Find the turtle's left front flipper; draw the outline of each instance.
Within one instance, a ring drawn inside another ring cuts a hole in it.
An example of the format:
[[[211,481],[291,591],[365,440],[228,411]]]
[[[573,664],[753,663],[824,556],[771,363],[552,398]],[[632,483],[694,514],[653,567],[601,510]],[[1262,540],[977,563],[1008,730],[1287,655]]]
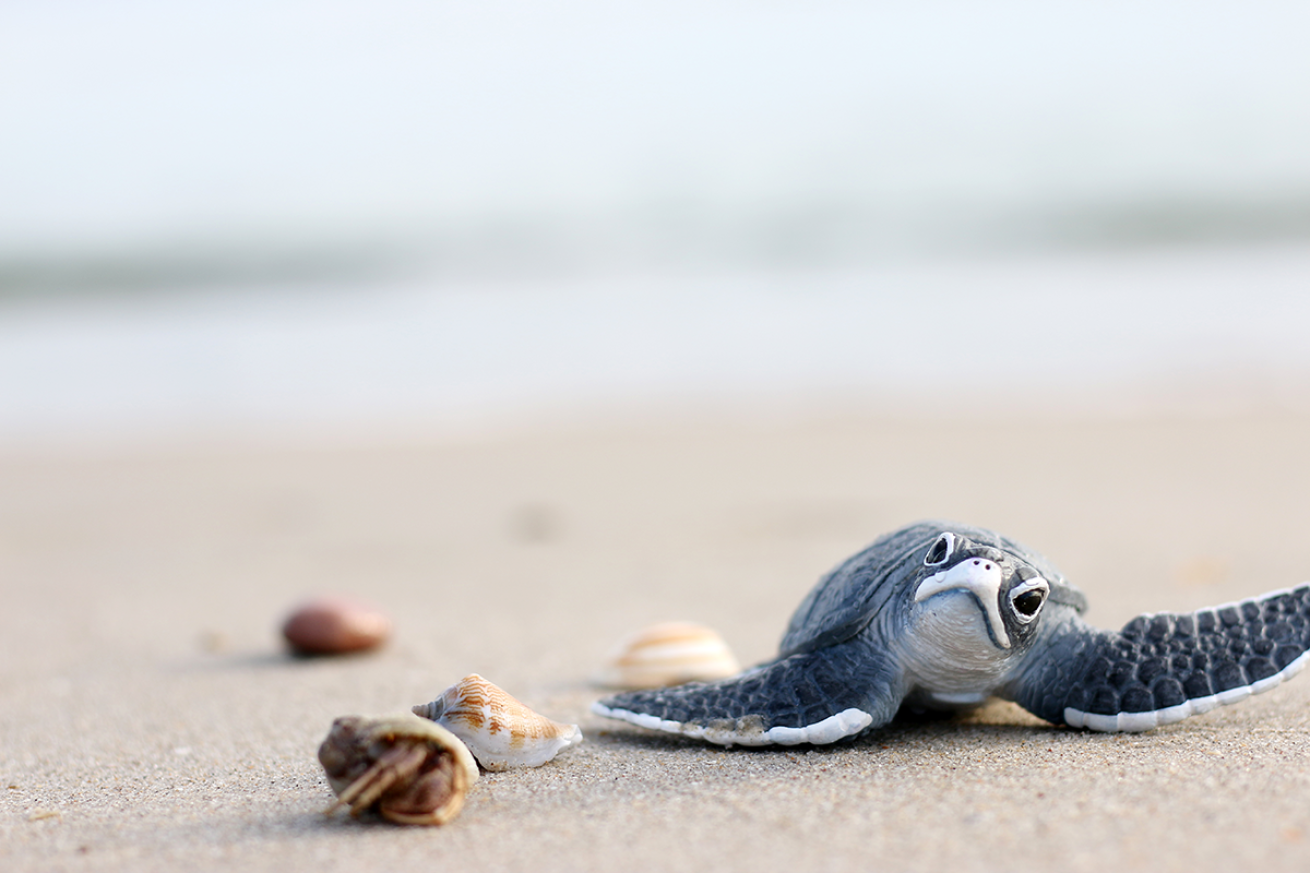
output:
[[[858,639],[814,652],[791,655],[721,681],[618,694],[592,705],[595,713],[652,729],[680,734],[722,745],[827,744],[888,723],[895,714],[904,697],[903,679],[886,654]]]
[[[1071,613],[1043,627],[1043,639],[1033,646],[1031,659],[1005,690],[1005,695],[1033,713],[1052,722],[1101,731],[1143,731],[1227,705],[1272,688],[1302,670],[1310,647],[1310,584],[1298,588],[1190,614],[1163,613],[1136,617],[1118,633],[1096,630]]]

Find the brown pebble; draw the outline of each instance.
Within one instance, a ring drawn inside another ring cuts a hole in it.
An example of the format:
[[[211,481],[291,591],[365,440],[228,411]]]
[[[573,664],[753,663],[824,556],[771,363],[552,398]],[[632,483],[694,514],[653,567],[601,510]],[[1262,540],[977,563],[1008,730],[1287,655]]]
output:
[[[324,596],[304,603],[289,616],[282,629],[283,636],[298,654],[315,655],[340,654],[367,650],[381,645],[390,635],[391,623],[387,616],[373,606],[348,598],[336,596]]]

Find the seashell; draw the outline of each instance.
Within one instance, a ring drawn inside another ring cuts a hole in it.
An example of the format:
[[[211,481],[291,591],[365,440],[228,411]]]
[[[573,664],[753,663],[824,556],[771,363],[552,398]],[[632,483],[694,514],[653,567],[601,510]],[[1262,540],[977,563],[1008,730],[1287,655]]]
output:
[[[378,718],[348,716],[337,718],[317,753],[337,800],[326,812],[330,813],[342,806],[349,806],[353,816],[370,809],[390,821],[402,824],[440,825],[454,818],[462,809],[466,791],[478,778],[477,764],[462,742],[442,726],[407,715]]]
[[[739,663],[721,636],[711,628],[691,622],[666,622],[651,626],[625,639],[610,657],[608,664],[595,676],[595,681],[606,686],[628,689],[658,688],[693,681],[709,681],[733,676],[740,672]]]
[[[549,761],[564,748],[581,743],[584,737],[578,726],[558,723],[538,714],[497,686],[477,674],[470,674],[446,690],[433,702],[412,707],[414,713],[442,725],[464,742],[482,767],[490,771],[498,771],[513,767],[537,767]]]

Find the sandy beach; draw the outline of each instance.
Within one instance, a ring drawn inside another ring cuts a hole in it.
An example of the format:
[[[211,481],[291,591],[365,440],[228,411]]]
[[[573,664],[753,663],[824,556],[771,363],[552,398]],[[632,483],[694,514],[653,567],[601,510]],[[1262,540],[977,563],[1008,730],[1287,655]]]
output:
[[[1248,702],[1140,735],[1101,735],[1053,727],[1001,702],[963,719],[898,725],[852,743],[761,751],[726,750],[605,722],[587,710],[602,693],[588,679],[620,636],[654,621],[689,618],[718,628],[746,664],[770,657],[793,608],[821,573],[881,533],[918,518],[942,517],[994,528],[1040,549],[1089,595],[1091,622],[1111,628],[1142,612],[1202,608],[1310,579],[1302,543],[1310,517],[1310,417],[1275,413],[1237,417],[1037,418],[1006,414],[895,418],[846,412],[842,415],[677,417],[581,427],[523,427],[491,436],[328,445],[172,443],[128,450],[11,449],[0,461],[0,862],[6,870],[321,870],[469,868],[503,870],[1302,870],[1310,860],[1310,681],[1302,677]],[[338,714],[403,712],[475,670],[554,719],[580,723],[587,741],[537,770],[483,775],[459,819],[442,828],[405,828],[321,814],[332,798],[314,752]],[[308,594],[347,591],[378,603],[397,623],[393,642],[376,654],[304,661],[287,655],[276,630],[289,609]]]
[[[1310,65],[1310,6],[1268,3],[1256,16],[1225,3],[767,4],[480,3],[263,0],[222,5],[128,2],[0,5],[0,872],[105,871],[648,873],[1310,871],[1310,676],[1234,705],[1139,735],[1107,735],[1054,726],[1002,701],[958,718],[902,721],[858,739],[817,747],[729,750],[597,717],[594,677],[619,639],[659,621],[695,621],[718,630],[746,666],[772,659],[791,615],[820,576],[882,534],[926,518],[990,528],[1039,550],[1089,597],[1089,622],[1115,630],[1137,615],[1225,604],[1310,581]],[[315,754],[337,716],[406,713],[476,672],[549,717],[581,726],[586,741],[538,769],[482,774],[459,817],[438,829],[324,815],[334,796]],[[321,593],[363,598],[392,618],[394,634],[377,652],[311,659],[292,656],[278,630],[294,607]]]

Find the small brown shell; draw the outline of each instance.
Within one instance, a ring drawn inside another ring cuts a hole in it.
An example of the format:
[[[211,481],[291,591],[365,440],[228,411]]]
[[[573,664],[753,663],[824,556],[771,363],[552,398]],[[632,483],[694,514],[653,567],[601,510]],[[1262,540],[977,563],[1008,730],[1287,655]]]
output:
[[[470,674],[444,691],[435,701],[412,707],[415,714],[439,723],[462,740],[480,764],[490,772],[514,767],[536,767],[550,760],[563,749],[583,742],[583,735],[578,726],[558,723],[538,714],[497,686],[477,674]]]
[[[711,628],[691,622],[666,622],[651,626],[623,640],[594,680],[605,686],[627,689],[643,689],[670,686],[692,681],[710,681],[736,675],[740,670],[739,663],[721,636]]]
[[[460,814],[467,790],[478,778],[477,764],[461,741],[439,725],[407,715],[378,718],[355,716],[337,717],[317,754],[337,799],[327,813],[347,804],[354,816],[370,810],[397,824],[441,825]]]

